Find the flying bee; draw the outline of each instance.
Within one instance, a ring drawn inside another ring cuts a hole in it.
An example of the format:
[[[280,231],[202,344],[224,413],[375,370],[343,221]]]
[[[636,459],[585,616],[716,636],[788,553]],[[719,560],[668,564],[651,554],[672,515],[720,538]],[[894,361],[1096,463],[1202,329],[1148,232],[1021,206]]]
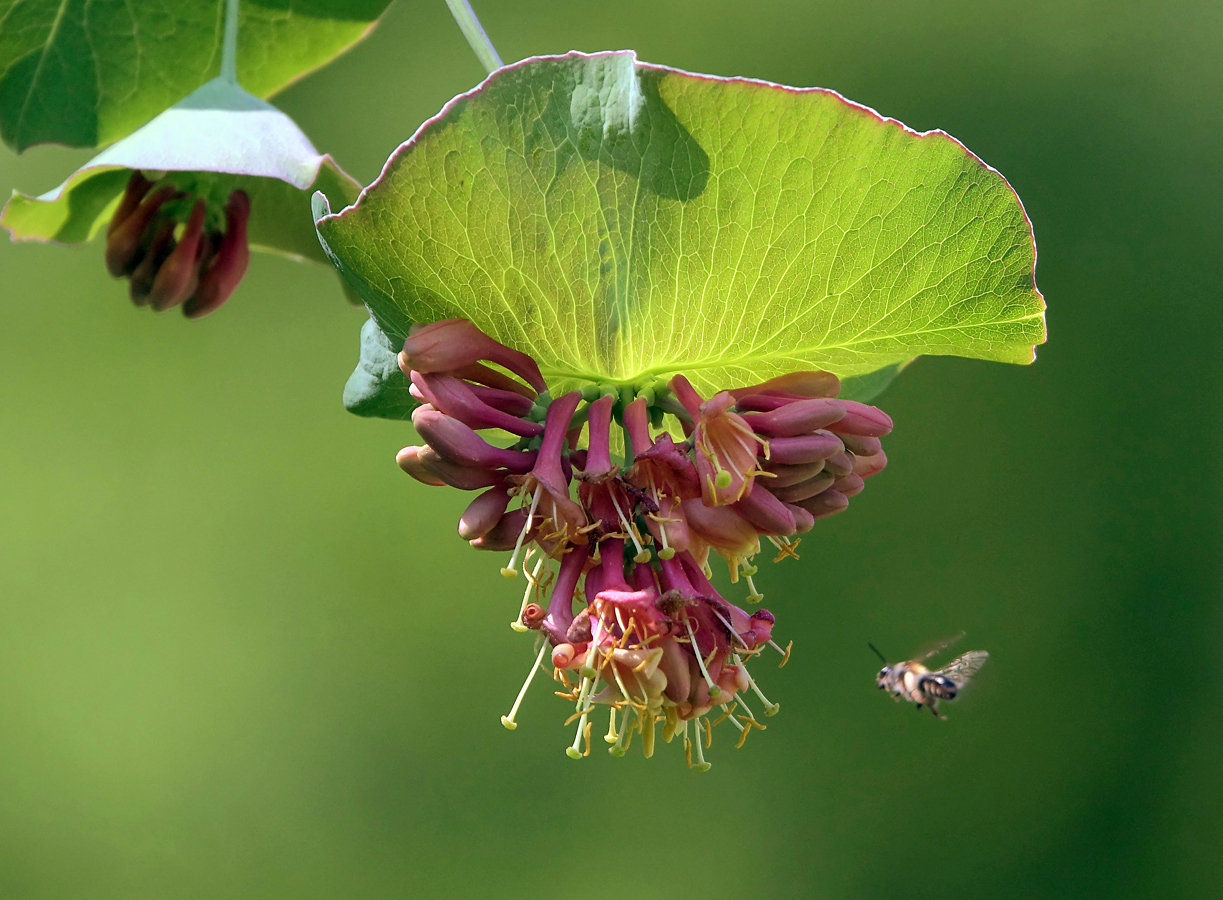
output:
[[[962,633],[952,639],[942,642],[915,659],[891,665],[886,664],[886,659],[872,644],[868,645],[885,664],[877,676],[877,684],[880,689],[889,691],[897,702],[904,700],[916,703],[919,711],[925,704],[936,717],[947,718],[938,714],[937,700],[953,700],[988,659],[988,653],[984,651],[970,651],[958,657],[942,668],[931,671],[925,664],[927,660],[949,648],[963,637]]]

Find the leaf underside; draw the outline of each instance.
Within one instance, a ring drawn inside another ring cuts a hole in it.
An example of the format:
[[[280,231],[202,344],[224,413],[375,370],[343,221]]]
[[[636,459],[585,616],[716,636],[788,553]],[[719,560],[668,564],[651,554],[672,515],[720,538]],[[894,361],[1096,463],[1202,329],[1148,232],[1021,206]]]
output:
[[[328,157],[320,155],[289,116],[219,77],[104,151],[71,176],[63,185],[37,198],[15,193],[0,215],[0,226],[9,230],[14,239],[74,243],[90,240],[110,219],[133,169],[154,175],[161,172],[187,195],[208,199],[211,213],[218,216],[231,192],[241,188],[250,196],[252,208],[247,237],[254,248],[325,262],[310,216],[310,191],[318,190],[340,206],[356,199],[360,186]]]
[[[76,147],[102,146],[123,137],[218,74],[220,66],[225,0],[0,0],[0,138],[18,152],[36,143],[54,142]],[[366,34],[390,0],[241,0],[237,65],[239,81],[252,93],[264,98],[330,60]]]
[[[942,132],[919,134],[828,91],[696,75],[641,63],[628,51],[535,58],[498,71],[477,89],[454,100],[393,155],[382,175],[352,208],[319,216],[318,231],[329,254],[386,332],[404,334],[409,323],[464,316],[500,341],[534,355],[555,393],[585,381],[629,381],[681,372],[706,391],[750,383],[797,369],[826,368],[844,378],[867,375],[925,354],[945,354],[1028,363],[1044,336],[1043,301],[1034,284],[1035,249],[1031,228],[1018,198],[1003,178]]]

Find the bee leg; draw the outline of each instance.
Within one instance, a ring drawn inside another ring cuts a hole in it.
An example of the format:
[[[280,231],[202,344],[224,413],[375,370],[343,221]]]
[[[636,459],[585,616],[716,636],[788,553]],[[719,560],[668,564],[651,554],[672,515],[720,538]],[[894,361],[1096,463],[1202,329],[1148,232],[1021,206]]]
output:
[[[929,705],[930,710],[935,717],[945,719],[945,716],[940,715],[937,709],[936,702],[932,700]]]

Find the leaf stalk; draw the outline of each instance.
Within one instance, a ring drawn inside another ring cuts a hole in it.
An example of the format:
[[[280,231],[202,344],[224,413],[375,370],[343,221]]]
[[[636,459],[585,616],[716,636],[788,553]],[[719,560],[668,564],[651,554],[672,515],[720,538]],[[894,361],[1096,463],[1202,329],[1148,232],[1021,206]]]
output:
[[[446,0],[448,7],[476,56],[489,74],[502,67],[503,63],[483,28],[470,4],[467,0]],[[238,0],[229,0],[235,5]]]

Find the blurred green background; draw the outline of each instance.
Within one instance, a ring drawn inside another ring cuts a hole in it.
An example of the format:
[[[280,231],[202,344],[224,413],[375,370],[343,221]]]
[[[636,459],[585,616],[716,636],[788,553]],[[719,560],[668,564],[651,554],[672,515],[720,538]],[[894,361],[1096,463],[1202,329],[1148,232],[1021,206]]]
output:
[[[1223,263],[1223,6],[1206,2],[879,0],[873,4],[634,0],[616,3],[483,0],[477,8],[505,60],[541,53],[634,47],[643,59],[698,71],[833,88],[919,129],[943,127],[1012,180],[1035,224],[1052,338],[1030,369],[941,358],[920,360],[879,401],[896,419],[888,469],[851,507],[804,539],[802,561],[764,567],[759,580],[794,660],[757,676],[784,710],[738,752],[721,732],[706,776],[687,771],[674,744],[653,758],[567,760],[566,706],[538,681],[512,734],[499,725],[530,663],[530,640],[506,627],[519,602],[496,557],[475,555],[452,532],[466,497],[412,483],[392,462],[410,427],[350,417],[338,403],[364,315],[345,305],[331,272],[262,256],[223,312],[198,324],[133,310],[103,269],[100,250],[0,244],[0,890],[2,898],[600,898],[1217,897],[1223,874],[1219,432]],[[420,122],[483,75],[441,2],[398,2],[367,43],[285,92],[278,102],[364,184]],[[959,629],[992,655],[976,689],[939,722],[880,697],[868,639],[896,659]],[[39,147],[20,158],[0,151],[0,187],[45,191],[89,155]]]

